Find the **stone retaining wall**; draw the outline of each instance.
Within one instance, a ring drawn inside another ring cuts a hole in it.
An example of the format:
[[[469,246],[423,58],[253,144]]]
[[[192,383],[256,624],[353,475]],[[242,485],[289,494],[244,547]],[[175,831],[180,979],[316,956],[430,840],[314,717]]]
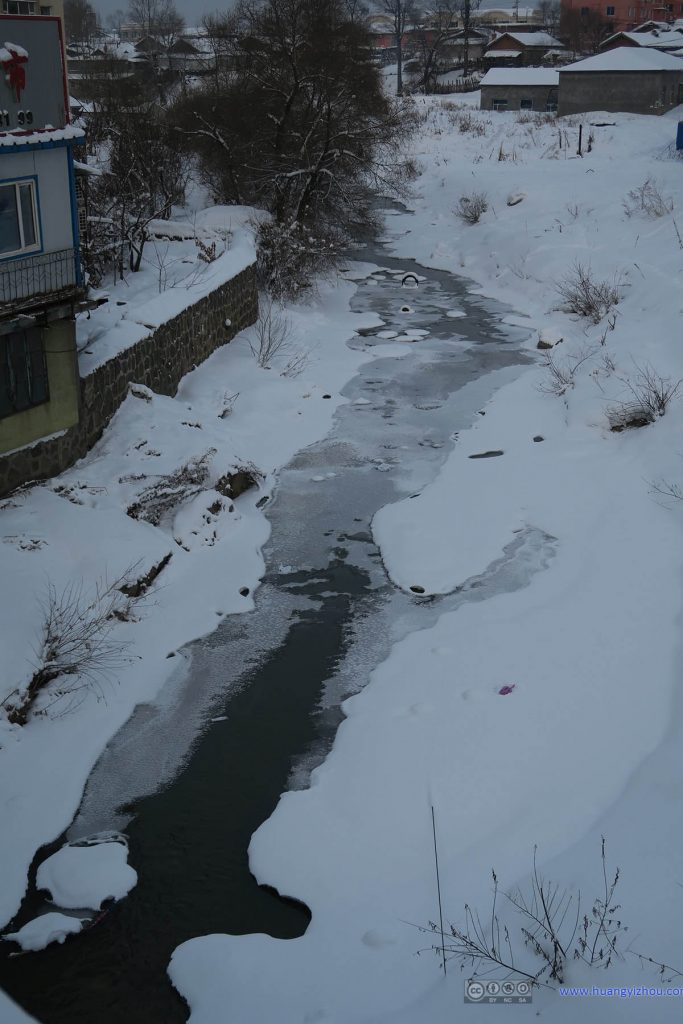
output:
[[[182,377],[219,347],[228,342],[241,330],[255,322],[258,314],[258,300],[255,265],[250,265],[234,278],[152,332],[148,336],[98,367],[81,381],[80,422],[59,436],[27,447],[10,455],[0,457],[0,498],[25,482],[56,476],[86,454],[96,442],[127,395],[130,382],[142,384],[161,394],[173,396]]]

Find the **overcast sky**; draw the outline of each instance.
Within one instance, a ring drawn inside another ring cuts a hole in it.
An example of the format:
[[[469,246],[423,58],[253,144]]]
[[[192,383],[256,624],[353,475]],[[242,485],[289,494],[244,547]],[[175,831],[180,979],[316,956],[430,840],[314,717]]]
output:
[[[195,25],[199,23],[203,14],[228,9],[232,6],[232,0],[175,0],[177,9],[184,17],[188,25]],[[127,8],[127,0],[90,0],[100,15],[102,20],[106,21],[106,16],[117,10]],[[514,0],[482,0],[480,9],[508,9],[512,7]],[[526,0],[531,9],[534,4],[534,0]],[[520,8],[526,6],[525,0],[521,1]]]
[[[185,19],[188,25],[198,24],[203,14],[228,9],[232,6],[230,0],[175,0],[177,9]],[[90,0],[104,22],[108,15],[119,9],[125,10],[128,5],[126,0]]]

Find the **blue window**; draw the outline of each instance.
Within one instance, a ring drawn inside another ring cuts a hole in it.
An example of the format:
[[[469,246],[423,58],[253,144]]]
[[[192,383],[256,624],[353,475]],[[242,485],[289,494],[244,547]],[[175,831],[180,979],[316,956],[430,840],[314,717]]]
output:
[[[0,257],[19,255],[32,252],[40,249],[40,244],[36,200],[35,182],[31,179],[0,183]]]

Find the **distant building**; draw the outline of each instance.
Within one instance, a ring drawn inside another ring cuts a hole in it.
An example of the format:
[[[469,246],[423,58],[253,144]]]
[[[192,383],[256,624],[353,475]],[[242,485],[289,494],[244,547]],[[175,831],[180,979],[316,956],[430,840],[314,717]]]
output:
[[[563,27],[568,24],[572,16],[587,19],[591,17],[601,19],[609,33],[628,31],[650,18],[665,23],[673,22],[677,17],[683,16],[683,0],[561,0],[561,22]]]
[[[559,71],[548,68],[495,68],[488,71],[481,81],[481,95],[480,108],[484,110],[526,110],[538,112],[556,112],[558,104]]]
[[[608,50],[560,69],[558,115],[595,111],[626,112],[649,114],[661,114],[683,102],[683,58],[649,48],[620,47]]]
[[[484,63],[488,66],[502,67],[538,65],[542,64],[547,54],[556,57],[557,53],[563,51],[563,46],[561,42],[547,32],[543,31],[520,32],[516,31],[499,34],[489,45],[483,55]]]
[[[0,75],[0,108],[3,112],[0,133],[0,455],[77,424],[79,415],[79,380],[76,357],[75,314],[85,300],[86,293],[79,255],[78,207],[72,146],[83,142],[84,131],[71,125],[58,18],[0,15],[0,63],[5,73]]]
[[[10,15],[33,16],[55,16],[60,18],[63,24],[64,11],[63,10],[63,0],[50,0],[46,3],[41,2],[41,0],[1,0],[1,13]]]

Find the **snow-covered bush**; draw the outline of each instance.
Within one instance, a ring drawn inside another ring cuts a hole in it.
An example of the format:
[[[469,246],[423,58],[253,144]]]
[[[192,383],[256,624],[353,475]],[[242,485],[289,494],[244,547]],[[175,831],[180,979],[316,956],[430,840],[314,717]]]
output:
[[[313,235],[301,224],[282,224],[273,221],[260,223],[257,228],[257,271],[259,283],[274,299],[282,300],[298,298],[310,288],[316,276],[329,272],[336,266],[343,252],[344,240],[334,232],[321,235]]]
[[[460,196],[455,212],[458,217],[465,222],[471,225],[478,223],[481,217],[488,209],[488,201],[486,193],[480,192],[474,192],[467,195]]]
[[[596,280],[589,265],[584,265],[577,261],[571,271],[556,286],[563,303],[561,308],[566,312],[570,312],[589,319],[596,324],[620,301],[621,296],[619,279],[609,280]]]
[[[210,448],[205,453],[190,460],[172,473],[158,477],[155,482],[144,489],[127,509],[127,514],[132,518],[150,523],[155,526],[160,525],[163,519],[169,516],[177,506],[198,494],[207,487],[209,479],[210,461],[216,453],[216,448]]]

